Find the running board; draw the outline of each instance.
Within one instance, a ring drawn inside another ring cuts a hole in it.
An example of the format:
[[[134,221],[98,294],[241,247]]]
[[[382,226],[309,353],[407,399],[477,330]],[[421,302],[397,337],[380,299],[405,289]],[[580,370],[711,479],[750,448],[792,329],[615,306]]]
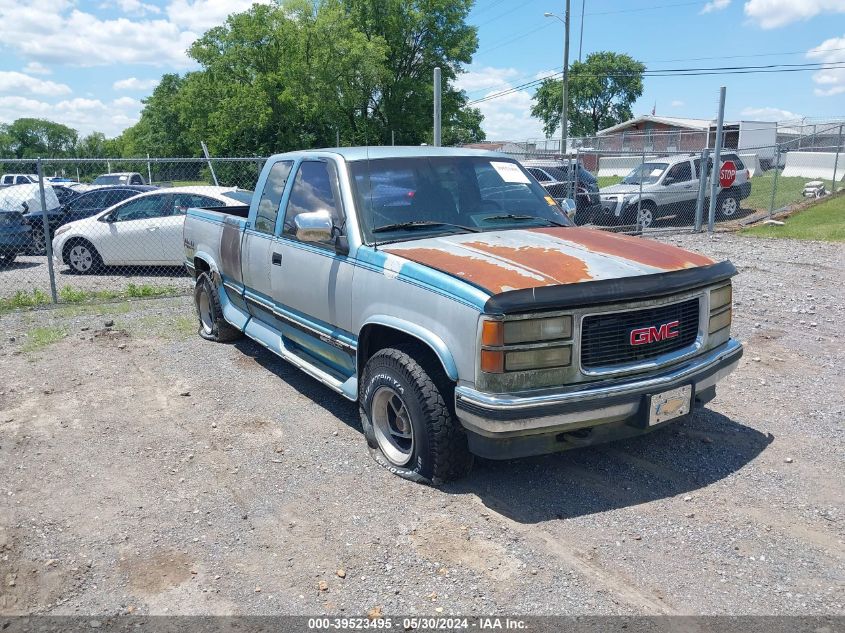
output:
[[[357,378],[353,376],[344,381],[338,379],[286,349],[283,343],[281,335],[278,331],[257,319],[251,319],[246,325],[244,333],[270,351],[346,398],[353,401],[357,400]]]

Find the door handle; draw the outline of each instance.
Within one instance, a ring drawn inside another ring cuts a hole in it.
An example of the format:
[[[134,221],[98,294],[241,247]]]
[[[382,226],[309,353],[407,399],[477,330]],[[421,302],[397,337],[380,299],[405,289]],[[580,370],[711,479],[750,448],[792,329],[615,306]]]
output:
[[[153,232],[158,230],[158,227],[150,227],[147,229],[149,232]]]
[[[274,265],[281,266],[282,260],[282,254],[277,252],[273,252],[272,255],[272,264]]]

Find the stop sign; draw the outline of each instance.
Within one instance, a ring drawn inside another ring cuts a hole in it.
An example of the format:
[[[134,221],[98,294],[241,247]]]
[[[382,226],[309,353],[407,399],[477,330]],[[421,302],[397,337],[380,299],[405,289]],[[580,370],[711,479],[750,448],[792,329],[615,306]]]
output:
[[[736,166],[734,162],[730,160],[723,163],[719,173],[719,180],[721,188],[728,188],[732,186],[736,177]]]

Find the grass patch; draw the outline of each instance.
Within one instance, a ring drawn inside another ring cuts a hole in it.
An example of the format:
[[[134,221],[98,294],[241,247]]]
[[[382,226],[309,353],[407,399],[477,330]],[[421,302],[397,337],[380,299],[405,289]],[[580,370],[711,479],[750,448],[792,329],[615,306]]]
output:
[[[597,178],[598,185],[600,189],[606,187],[618,184],[622,181],[623,177],[619,176],[602,176]]]
[[[772,198],[772,189],[775,184],[775,170],[770,170],[751,179],[752,187],[750,196],[742,202],[742,207],[757,210],[769,210]],[[774,210],[780,209],[796,202],[803,200],[802,193],[805,183],[815,179],[800,177],[783,177],[778,174],[777,183],[777,189],[774,200]],[[831,182],[825,180],[829,192],[831,188]]]
[[[36,327],[30,330],[27,334],[27,339],[22,348],[24,352],[32,352],[46,347],[61,340],[67,336],[67,332],[62,328],[53,326],[51,327]]]
[[[33,289],[31,293],[21,290],[16,291],[11,297],[5,298],[0,298],[0,313],[45,305],[49,304],[51,300],[49,294],[37,289]]]
[[[742,230],[742,234],[758,237],[769,237],[829,241],[845,241],[845,195],[840,195],[822,201],[794,214],[786,219],[784,226],[765,224]]]
[[[172,316],[146,315],[131,322],[129,327],[133,334],[141,336],[155,336],[160,338],[180,340],[188,338],[197,333],[198,321],[192,312],[190,315],[180,314]]]
[[[92,304],[106,301],[123,299],[169,297],[183,293],[177,286],[129,283],[123,290],[88,290],[65,286],[61,288],[58,294],[61,303],[68,304]],[[35,289],[30,293],[23,291],[18,291],[9,298],[0,298],[0,313],[48,305],[52,302],[50,296],[43,291]]]

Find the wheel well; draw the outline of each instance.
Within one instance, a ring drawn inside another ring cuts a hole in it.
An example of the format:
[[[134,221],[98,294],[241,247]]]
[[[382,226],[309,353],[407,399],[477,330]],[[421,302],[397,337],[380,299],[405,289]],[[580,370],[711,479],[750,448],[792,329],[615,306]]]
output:
[[[195,256],[194,261],[194,266],[197,276],[204,272],[210,272],[210,265],[203,259]]]
[[[435,369],[441,373],[444,379],[450,380],[441,360],[431,346],[423,340],[405,332],[387,326],[376,324],[365,325],[359,336],[357,351],[357,363],[359,377],[368,360],[381,349],[406,345],[414,345],[418,346],[423,357],[414,359],[428,369]]]
[[[69,253],[70,249],[76,244],[81,243],[86,245],[92,249],[96,254],[96,249],[90,241],[82,237],[77,236],[71,238],[67,240],[62,249],[62,258],[64,263],[68,264]]]

